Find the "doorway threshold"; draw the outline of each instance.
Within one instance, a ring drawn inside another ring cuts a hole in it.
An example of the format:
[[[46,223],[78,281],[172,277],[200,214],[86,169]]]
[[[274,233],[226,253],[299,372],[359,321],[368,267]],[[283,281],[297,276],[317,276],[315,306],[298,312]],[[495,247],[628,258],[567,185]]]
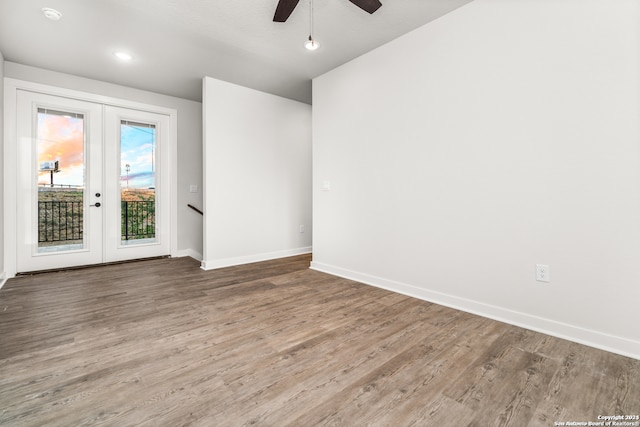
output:
[[[171,255],[164,255],[162,256],[158,256],[135,259],[103,263],[68,267],[40,270],[21,272],[16,273],[15,277],[26,276],[31,276],[41,274],[56,272],[61,272],[74,270],[78,270],[97,267],[130,263],[142,261],[171,258]]]

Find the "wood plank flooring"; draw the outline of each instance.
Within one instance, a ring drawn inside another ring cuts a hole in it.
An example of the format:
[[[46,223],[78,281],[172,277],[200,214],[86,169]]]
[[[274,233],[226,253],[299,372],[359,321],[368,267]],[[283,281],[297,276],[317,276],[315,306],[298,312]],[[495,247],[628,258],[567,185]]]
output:
[[[0,292],[0,425],[17,426],[317,426],[554,426],[562,422],[597,422],[599,415],[640,415],[640,361],[627,358],[307,269],[311,257],[300,256],[207,272],[193,258],[153,260],[14,278]]]

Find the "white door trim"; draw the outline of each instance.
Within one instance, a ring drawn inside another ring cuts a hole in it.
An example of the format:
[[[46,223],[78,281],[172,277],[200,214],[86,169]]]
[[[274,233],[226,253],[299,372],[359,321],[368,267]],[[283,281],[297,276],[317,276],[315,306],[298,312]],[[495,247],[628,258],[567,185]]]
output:
[[[167,115],[170,121],[169,138],[169,168],[168,172],[170,179],[169,195],[170,203],[170,255],[174,257],[177,253],[177,110],[138,102],[47,85],[11,78],[4,78],[5,91],[4,104],[5,119],[4,126],[3,181],[4,245],[4,265],[6,278],[13,278],[17,271],[17,259],[16,255],[17,237],[17,195],[16,191],[17,163],[17,149],[16,145],[17,133],[17,96],[18,90],[22,90],[63,97],[118,107],[133,109]]]

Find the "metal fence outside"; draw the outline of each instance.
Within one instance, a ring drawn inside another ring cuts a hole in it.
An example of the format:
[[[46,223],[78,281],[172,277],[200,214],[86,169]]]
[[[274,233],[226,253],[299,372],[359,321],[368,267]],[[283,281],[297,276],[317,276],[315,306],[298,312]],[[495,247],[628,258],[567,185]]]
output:
[[[45,245],[59,242],[82,241],[83,237],[83,201],[38,201],[38,242]],[[121,201],[121,240],[130,240],[151,238],[155,237],[155,201]]]
[[[155,201],[121,201],[121,217],[122,239],[126,240],[151,238],[155,237]]]
[[[40,201],[38,204],[38,243],[78,241],[83,239],[83,202],[57,201]]]

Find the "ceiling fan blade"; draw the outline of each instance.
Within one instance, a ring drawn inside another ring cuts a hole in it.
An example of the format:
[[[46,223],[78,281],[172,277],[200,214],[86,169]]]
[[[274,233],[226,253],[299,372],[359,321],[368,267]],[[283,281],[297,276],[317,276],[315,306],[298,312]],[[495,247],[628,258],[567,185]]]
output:
[[[274,16],[273,21],[276,22],[285,22],[289,17],[297,5],[300,0],[279,0]]]
[[[357,6],[362,9],[371,14],[375,12],[376,10],[382,6],[382,3],[378,0],[348,0],[350,1]]]

